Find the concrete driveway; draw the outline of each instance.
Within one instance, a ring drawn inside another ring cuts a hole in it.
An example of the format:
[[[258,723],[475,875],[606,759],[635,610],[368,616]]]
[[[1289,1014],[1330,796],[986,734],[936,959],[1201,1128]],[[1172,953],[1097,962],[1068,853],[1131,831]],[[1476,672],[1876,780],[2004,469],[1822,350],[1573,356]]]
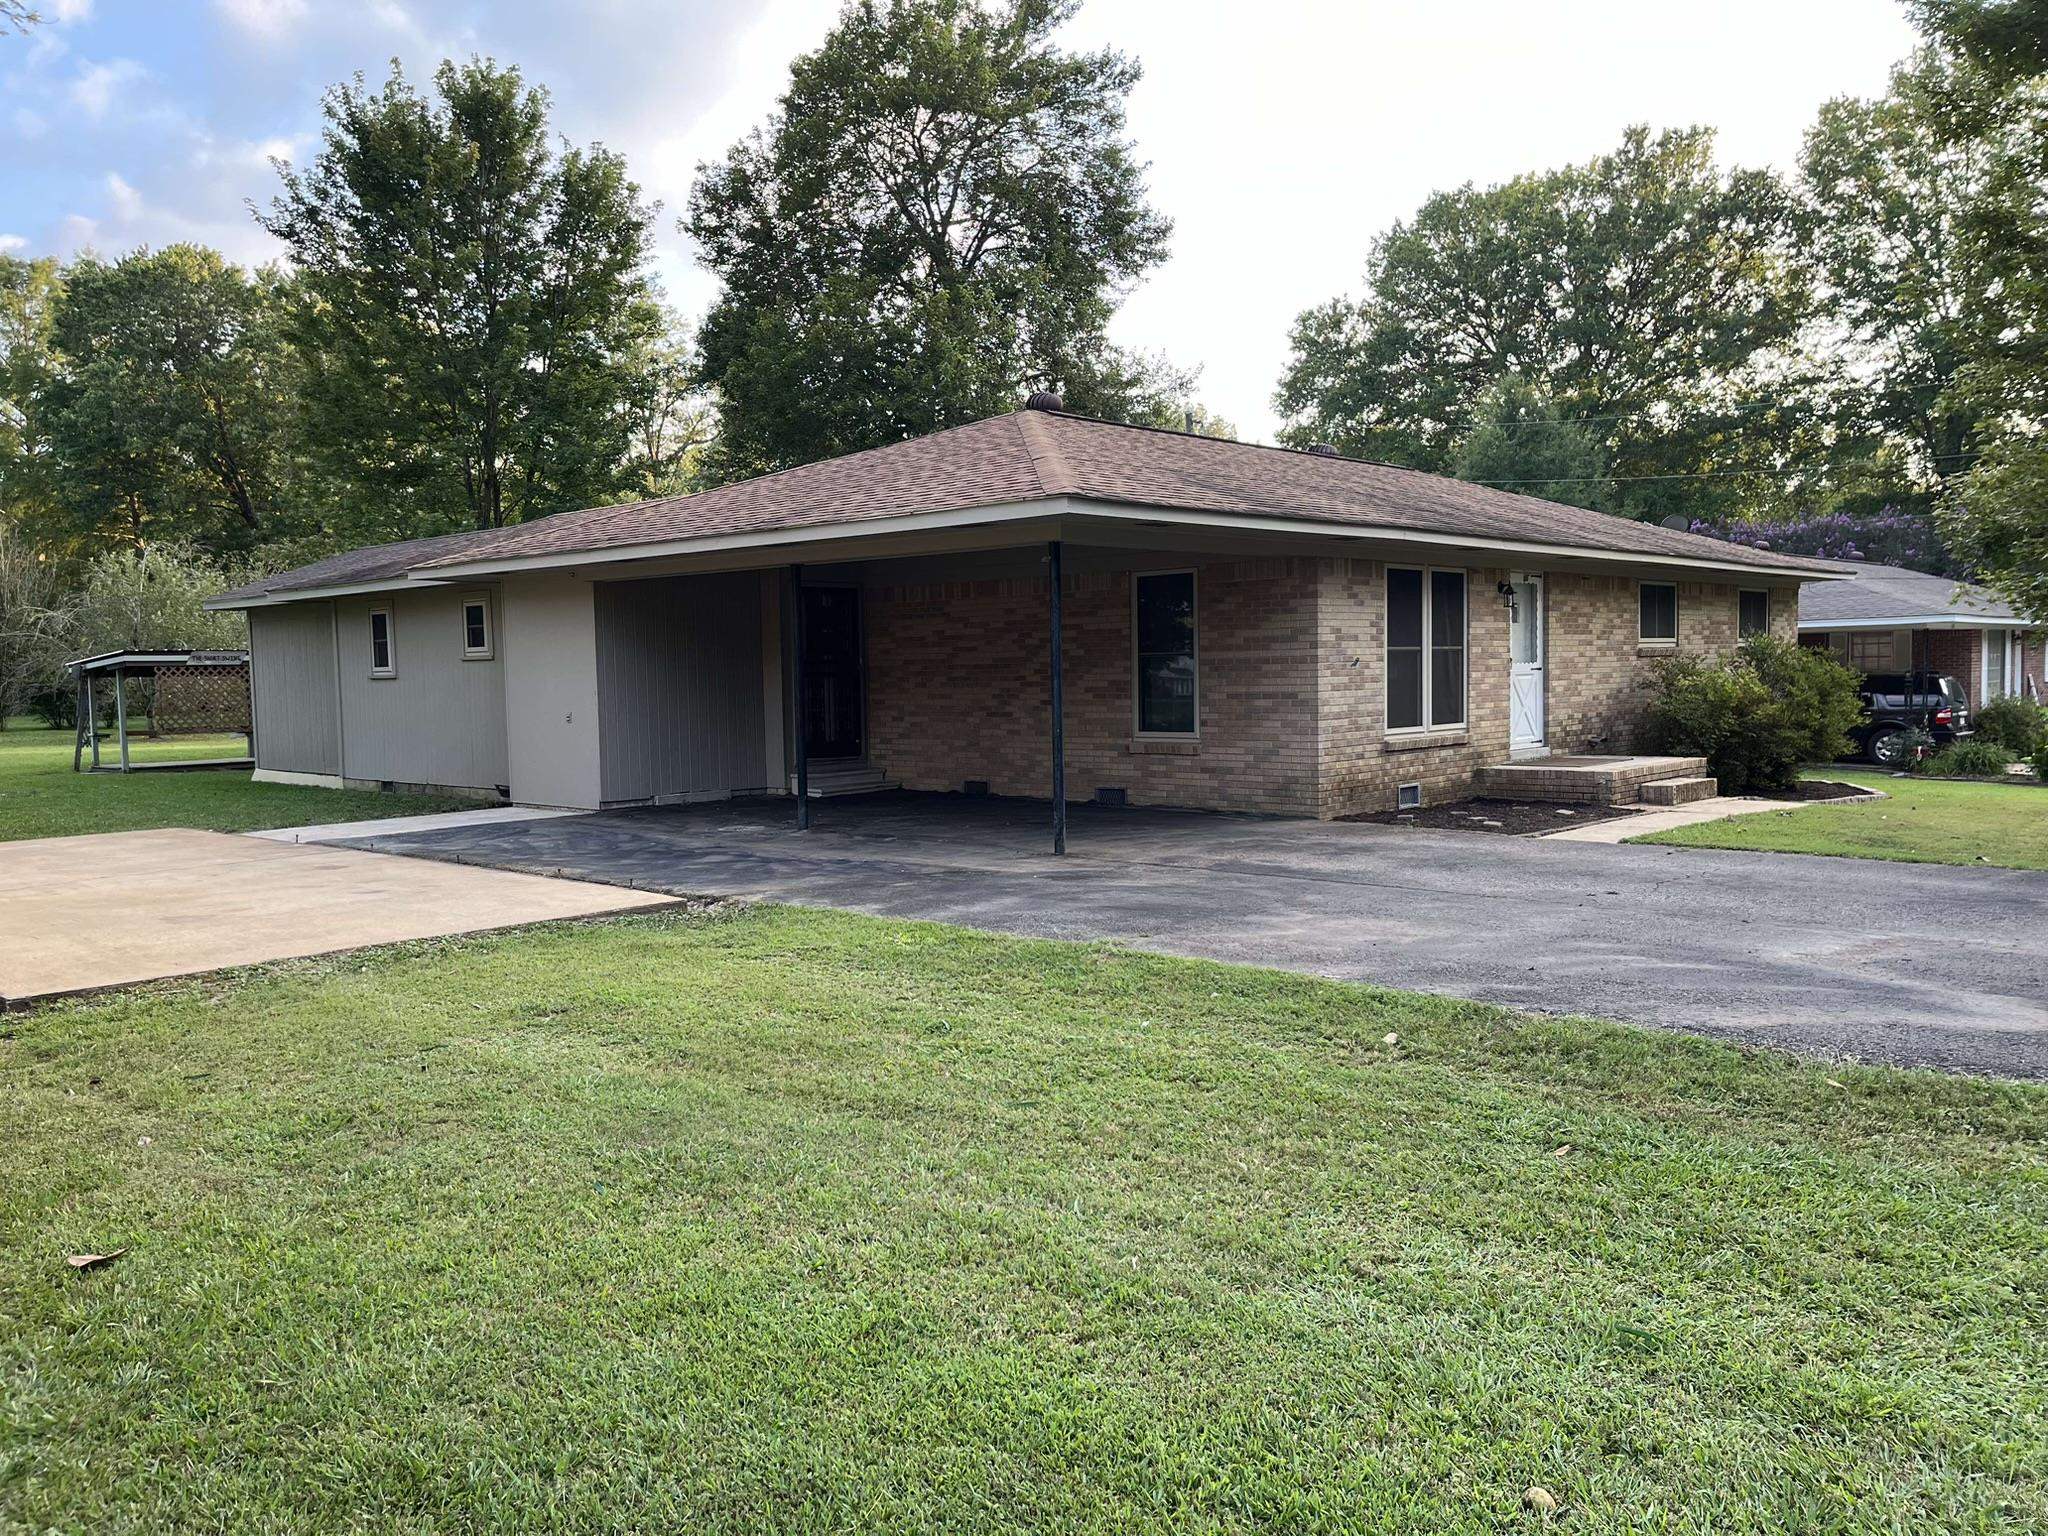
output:
[[[1043,805],[902,794],[821,803],[812,833],[794,832],[787,803],[742,802],[363,838],[351,846],[628,884],[680,894],[758,897],[1039,936],[1118,939],[1155,950],[1249,962],[1552,1011],[1587,1013],[1826,1056],[2048,1079],[2048,874],[1752,853],[1617,846],[1380,827],[1076,806],[1067,859],[1049,857]]]
[[[396,860],[356,851],[196,830],[169,829],[0,843],[0,1007],[159,978],[359,947],[643,907],[667,900],[654,894],[494,870]]]

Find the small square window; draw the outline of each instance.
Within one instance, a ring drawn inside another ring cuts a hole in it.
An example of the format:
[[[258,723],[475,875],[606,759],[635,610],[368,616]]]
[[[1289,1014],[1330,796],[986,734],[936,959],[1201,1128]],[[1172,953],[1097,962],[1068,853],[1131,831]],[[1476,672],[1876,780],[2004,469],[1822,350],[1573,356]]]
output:
[[[395,642],[392,610],[387,607],[374,607],[369,612],[370,646],[370,676],[375,677],[395,677]]]
[[[1738,593],[1738,638],[1745,639],[1769,634],[1769,592],[1762,590],[1743,590]]]
[[[490,604],[488,595],[480,593],[466,596],[462,601],[463,655],[465,659],[489,659],[494,655],[490,619]]]
[[[1675,643],[1677,636],[1677,608],[1676,587],[1673,583],[1639,583],[1639,638],[1642,642],[1656,644]]]

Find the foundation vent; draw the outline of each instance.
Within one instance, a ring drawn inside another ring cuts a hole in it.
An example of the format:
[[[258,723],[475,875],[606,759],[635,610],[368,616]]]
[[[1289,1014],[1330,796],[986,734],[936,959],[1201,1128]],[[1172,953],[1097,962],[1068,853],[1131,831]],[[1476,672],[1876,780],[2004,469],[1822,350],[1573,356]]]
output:
[[[962,790],[963,794],[969,797],[988,797],[990,790],[989,780],[970,779],[963,781]]]
[[[1095,804],[1120,807],[1127,805],[1127,790],[1123,787],[1105,787],[1096,788],[1094,795]]]
[[[1423,802],[1422,787],[1419,782],[1397,786],[1397,810],[1409,810],[1421,808]]]

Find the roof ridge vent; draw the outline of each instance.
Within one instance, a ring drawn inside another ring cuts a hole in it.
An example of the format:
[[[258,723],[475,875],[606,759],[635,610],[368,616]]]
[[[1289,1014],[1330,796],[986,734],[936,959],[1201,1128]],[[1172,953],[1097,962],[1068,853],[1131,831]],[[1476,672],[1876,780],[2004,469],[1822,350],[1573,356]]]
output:
[[[1030,411],[1065,412],[1065,406],[1061,395],[1051,390],[1039,390],[1031,392],[1024,403],[1023,409]]]
[[[1326,442],[1318,442],[1310,445],[1306,450],[1309,454],[1333,458],[1342,456],[1336,446]]]

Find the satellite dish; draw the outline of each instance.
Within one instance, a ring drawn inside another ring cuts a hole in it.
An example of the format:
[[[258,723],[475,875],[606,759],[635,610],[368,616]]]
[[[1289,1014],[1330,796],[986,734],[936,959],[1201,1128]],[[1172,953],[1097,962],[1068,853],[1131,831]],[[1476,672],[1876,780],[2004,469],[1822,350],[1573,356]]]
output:
[[[1670,531],[1689,531],[1691,526],[1691,519],[1683,514],[1674,513],[1665,516],[1660,521],[1660,526]]]

